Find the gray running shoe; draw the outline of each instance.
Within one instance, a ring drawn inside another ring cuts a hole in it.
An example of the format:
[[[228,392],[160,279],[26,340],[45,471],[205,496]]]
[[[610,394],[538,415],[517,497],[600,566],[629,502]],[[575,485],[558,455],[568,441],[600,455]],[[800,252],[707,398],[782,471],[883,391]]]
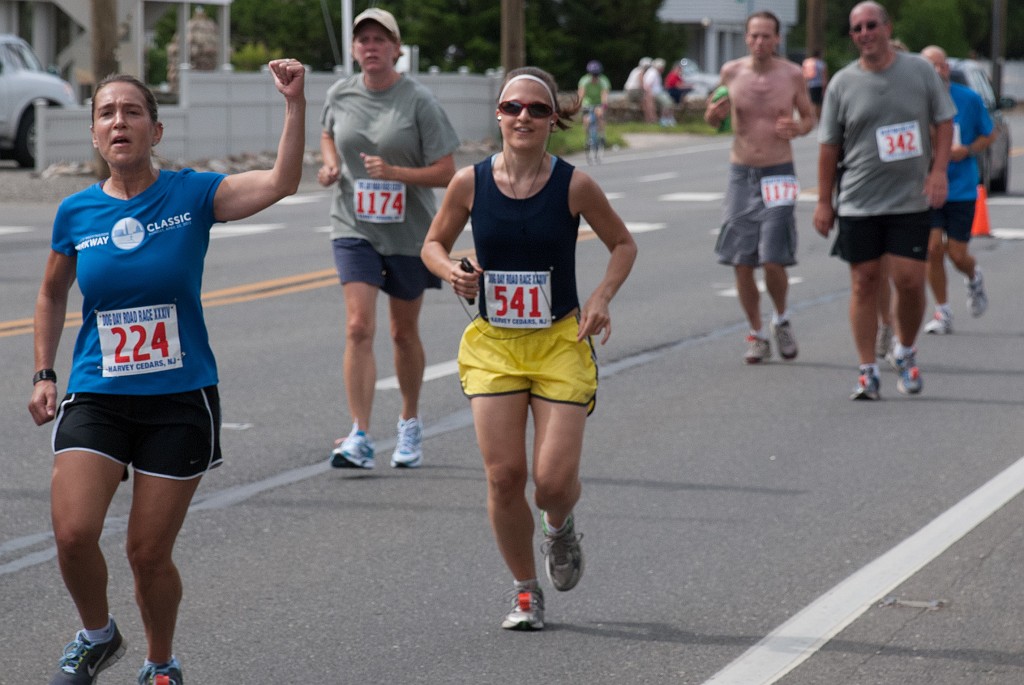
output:
[[[897,359],[899,377],[897,383],[897,390],[903,394],[917,394],[921,392],[923,385],[919,369],[916,363],[916,350],[912,350],[905,357]]]
[[[562,591],[569,591],[577,585],[584,571],[584,559],[580,543],[583,535],[575,533],[574,524],[574,515],[570,514],[562,528],[556,535],[549,532],[543,513],[541,517],[545,540],[540,549],[545,556],[547,576],[557,590]]]
[[[512,610],[507,614],[502,623],[502,628],[510,630],[541,630],[544,626],[544,600],[541,588],[537,587],[530,589],[512,590]]]
[[[59,664],[59,669],[51,679],[50,685],[90,685],[96,681],[98,674],[118,661],[126,652],[126,645],[115,623],[113,637],[108,641],[100,643],[91,643],[86,639],[82,630],[78,632],[74,640],[67,644]]]
[[[886,324],[881,324],[878,328],[876,344],[876,356],[884,360],[890,352],[893,344],[894,332],[893,328]]]
[[[988,306],[988,300],[984,285],[983,277],[980,268],[975,267],[975,280],[965,279],[968,289],[968,296],[967,303],[972,316],[976,318],[984,314]]]
[[[745,363],[750,364],[757,364],[771,357],[770,346],[768,340],[759,338],[752,334],[747,336],[746,340],[749,346],[744,358]]]
[[[777,349],[784,360],[791,360],[796,358],[798,353],[798,348],[796,340],[792,330],[791,324],[788,320],[778,324],[772,323],[771,330],[776,342]]]
[[[371,438],[363,431],[354,431],[337,447],[332,450],[330,458],[331,466],[335,468],[352,468],[373,469],[375,465],[374,454],[374,444]]]
[[[952,334],[952,316],[945,315],[937,309],[932,319],[924,326],[924,330],[927,334],[940,335]]]
[[[850,397],[853,400],[880,400],[880,379],[878,375],[863,371],[859,374],[858,383]]]
[[[417,468],[421,466],[423,458],[422,447],[422,425],[416,416],[407,420],[400,418],[397,425],[398,434],[396,446],[392,456],[391,463],[392,468]]]
[[[160,665],[145,665],[140,669],[138,677],[138,685],[183,685],[183,678],[180,664],[176,658],[172,656],[171,661],[166,664]]]

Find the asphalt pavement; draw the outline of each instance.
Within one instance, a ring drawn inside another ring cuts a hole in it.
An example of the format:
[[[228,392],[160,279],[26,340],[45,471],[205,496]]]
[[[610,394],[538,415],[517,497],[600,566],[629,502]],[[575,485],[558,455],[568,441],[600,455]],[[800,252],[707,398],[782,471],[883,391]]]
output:
[[[1020,587],[1022,497],[1024,299],[1017,297],[1024,246],[1024,170],[1016,161],[1009,194],[991,200],[993,237],[971,243],[984,269],[993,306],[980,320],[966,314],[960,280],[951,278],[956,334],[918,340],[925,387],[919,398],[896,394],[894,373],[884,370],[880,403],[850,402],[856,367],[846,318],[847,272],[809,227],[810,201],[799,204],[800,264],[790,270],[792,316],[801,351],[797,360],[746,367],[741,361],[745,329],[728,274],[711,256],[728,147],[725,139],[664,139],[611,154],[601,167],[574,160],[599,180],[638,238],[641,261],[612,305],[613,339],[598,351],[602,374],[597,410],[588,423],[578,519],[588,563],[584,580],[569,594],[547,586],[548,626],[541,634],[511,634],[498,628],[508,579],[486,522],[483,475],[468,410],[454,378],[443,373],[425,384],[426,465],[418,471],[388,470],[389,429],[400,403],[394,390],[378,390],[375,412],[381,466],[371,472],[333,471],[325,463],[327,447],[343,424],[339,362],[341,314],[336,286],[312,283],[331,264],[325,245],[326,195],[308,185],[293,202],[272,209],[211,245],[206,274],[207,318],[221,369],[226,466],[205,478],[175,553],[187,585],[176,642],[190,685],[348,683],[660,683],[760,685],[1016,684],[1024,681],[1024,589]],[[0,483],[0,684],[44,682],[77,621],[53,561],[47,516],[48,431],[28,426],[24,408],[31,365],[31,336],[24,331],[45,250],[47,205],[6,202],[1,222],[23,231],[0,234],[0,343],[4,478]],[[144,643],[122,547],[130,492],[116,496],[104,542],[110,568],[111,605],[130,643],[127,659],[103,675],[104,684],[133,682]],[[448,290],[428,295],[421,324],[431,366],[451,361],[466,316]],[[606,260],[602,245],[584,235],[578,249],[581,294],[592,287]],[[805,186],[813,186],[815,145],[803,138],[798,163]],[[393,374],[388,337],[378,333],[378,378]],[[296,275],[313,285],[273,297],[274,280]]]

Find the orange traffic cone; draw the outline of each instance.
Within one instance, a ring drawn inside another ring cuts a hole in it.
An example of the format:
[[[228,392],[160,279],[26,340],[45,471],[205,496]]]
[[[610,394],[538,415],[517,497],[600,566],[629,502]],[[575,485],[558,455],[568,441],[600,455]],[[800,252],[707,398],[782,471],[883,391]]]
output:
[[[987,209],[987,194],[984,185],[979,185],[977,191],[977,196],[975,212],[971,232],[972,237],[991,237],[988,212]]]

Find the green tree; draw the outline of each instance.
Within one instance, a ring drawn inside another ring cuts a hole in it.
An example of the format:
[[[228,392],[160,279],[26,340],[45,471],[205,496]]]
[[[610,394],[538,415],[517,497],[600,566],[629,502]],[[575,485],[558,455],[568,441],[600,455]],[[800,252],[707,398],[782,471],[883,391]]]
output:
[[[894,25],[894,35],[899,37],[913,51],[919,51],[928,45],[939,45],[950,55],[966,55],[971,47],[965,31],[963,17],[958,0],[918,0],[912,3],[906,3]]]

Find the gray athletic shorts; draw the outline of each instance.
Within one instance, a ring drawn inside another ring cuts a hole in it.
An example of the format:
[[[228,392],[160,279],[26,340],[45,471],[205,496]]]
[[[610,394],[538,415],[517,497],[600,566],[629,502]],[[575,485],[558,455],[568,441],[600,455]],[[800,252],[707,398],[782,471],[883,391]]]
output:
[[[788,266],[796,264],[797,237],[795,219],[795,204],[767,207],[762,196],[761,179],[772,176],[795,176],[795,167],[791,162],[767,167],[753,167],[734,164],[730,166],[729,183],[723,205],[724,218],[715,249],[719,263],[734,266],[760,266],[766,263]]]

